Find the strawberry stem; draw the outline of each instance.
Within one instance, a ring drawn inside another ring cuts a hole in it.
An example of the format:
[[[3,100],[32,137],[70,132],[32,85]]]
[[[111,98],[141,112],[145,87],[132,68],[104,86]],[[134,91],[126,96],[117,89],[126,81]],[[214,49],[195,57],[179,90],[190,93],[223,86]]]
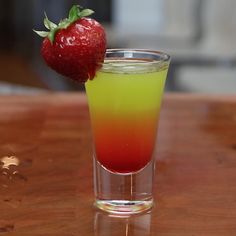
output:
[[[40,36],[43,37],[48,37],[48,38],[52,44],[53,44],[57,31],[61,29],[65,29],[71,25],[71,24],[80,19],[83,17],[86,17],[94,13],[94,11],[90,9],[84,9],[79,5],[73,5],[69,12],[68,18],[66,18],[60,21],[58,25],[50,21],[45,12],[44,25],[49,31],[40,31],[32,30]]]

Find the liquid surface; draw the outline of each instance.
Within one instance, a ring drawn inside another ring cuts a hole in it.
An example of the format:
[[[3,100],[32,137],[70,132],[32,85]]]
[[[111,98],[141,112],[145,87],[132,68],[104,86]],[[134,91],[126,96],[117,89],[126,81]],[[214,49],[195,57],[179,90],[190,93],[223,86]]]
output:
[[[96,158],[104,167],[113,172],[124,173],[136,172],[146,166],[151,159],[154,150],[157,128],[161,99],[167,72],[167,68],[161,71],[132,73],[121,73],[116,72],[112,73],[104,71],[98,71],[94,80],[86,82],[86,90],[89,103],[92,127],[95,145]]]

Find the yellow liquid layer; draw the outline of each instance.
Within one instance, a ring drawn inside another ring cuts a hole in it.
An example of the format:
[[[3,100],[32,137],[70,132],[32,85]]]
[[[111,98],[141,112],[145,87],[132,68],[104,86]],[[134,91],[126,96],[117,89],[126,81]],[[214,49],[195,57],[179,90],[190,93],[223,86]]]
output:
[[[87,81],[85,85],[89,103],[91,115],[93,115],[93,111],[105,111],[109,114],[120,115],[124,113],[129,113],[145,111],[151,110],[159,108],[163,91],[164,86],[167,73],[167,70],[160,71],[140,74],[133,74],[111,73],[100,71],[98,71],[94,79]]]

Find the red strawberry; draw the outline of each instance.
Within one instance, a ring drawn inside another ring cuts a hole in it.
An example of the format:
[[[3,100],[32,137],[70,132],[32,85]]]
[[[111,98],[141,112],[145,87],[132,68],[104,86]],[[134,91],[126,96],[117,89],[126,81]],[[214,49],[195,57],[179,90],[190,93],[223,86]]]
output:
[[[94,12],[88,8],[83,10],[80,6],[76,5],[71,8],[69,13],[69,17],[63,20],[57,25],[52,22],[46,17],[44,20],[45,27],[50,30],[49,32],[41,31],[35,31],[36,33],[45,38],[42,44],[41,53],[47,65],[59,73],[72,79],[81,82],[85,82],[89,79],[93,79],[97,70],[101,65],[104,60],[106,45],[106,41],[105,30],[98,22],[93,19],[85,17],[92,14]]]

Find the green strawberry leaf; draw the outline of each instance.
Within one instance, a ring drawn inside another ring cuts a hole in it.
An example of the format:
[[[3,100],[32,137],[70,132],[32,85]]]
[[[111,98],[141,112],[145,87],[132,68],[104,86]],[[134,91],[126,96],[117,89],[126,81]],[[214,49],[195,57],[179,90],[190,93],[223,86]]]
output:
[[[50,30],[56,28],[57,26],[57,25],[49,20],[46,14],[46,12],[44,13],[45,15],[44,24],[46,28]]]
[[[32,30],[41,37],[47,37],[49,34],[49,32],[44,31],[40,31]]]
[[[57,25],[49,20],[45,12],[44,25],[49,31],[49,32],[44,31],[40,31],[32,30],[40,36],[43,37],[48,37],[48,38],[52,44],[53,44],[56,32],[61,29],[65,29],[71,25],[73,23],[83,17],[86,17],[94,13],[94,11],[90,9],[84,9],[79,5],[73,5],[69,12],[69,14],[68,18],[66,18],[60,21],[58,25]]]
[[[70,9],[69,13],[69,17],[68,18],[71,22],[77,19],[78,18],[79,8],[77,5],[75,5]]]
[[[52,30],[48,33],[48,36],[47,36],[51,43],[52,44],[53,44],[56,32],[60,29],[58,28],[56,28]]]
[[[90,9],[85,9],[81,11],[80,16],[80,17],[84,17],[89,16],[94,13],[94,11]]]
[[[59,24],[58,25],[58,29],[66,29],[71,23],[72,22],[68,19],[66,18],[62,20],[61,20]]]

